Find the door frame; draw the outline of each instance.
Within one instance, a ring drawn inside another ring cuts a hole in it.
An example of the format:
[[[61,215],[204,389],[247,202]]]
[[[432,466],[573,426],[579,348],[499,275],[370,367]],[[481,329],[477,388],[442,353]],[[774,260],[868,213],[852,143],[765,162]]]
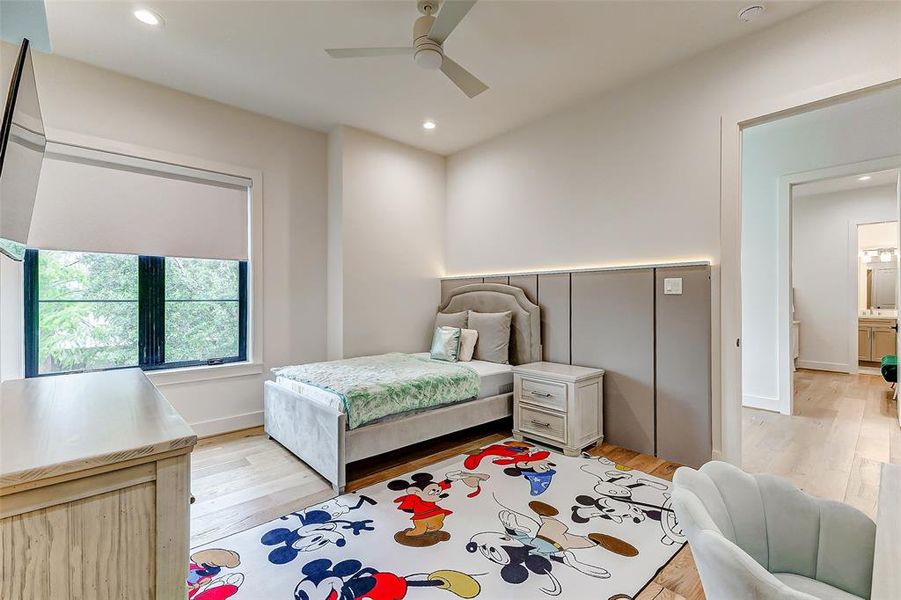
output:
[[[829,167],[787,175],[779,178],[778,189],[777,222],[778,264],[777,268],[778,368],[778,395],[775,409],[782,414],[792,415],[794,394],[791,343],[792,246],[792,190],[795,186],[813,182],[873,172],[901,169],[901,154],[888,157]],[[855,261],[857,240],[857,226],[872,221],[852,219],[849,223],[849,247],[854,249],[853,255],[849,255],[849,281],[854,280],[853,295],[849,296],[848,309],[851,337],[848,349],[848,373],[857,373],[857,265]]]
[[[713,388],[717,394],[720,428],[719,435],[721,459],[740,465],[742,452],[741,317],[741,145],[742,131],[751,126],[838,103],[901,83],[901,65],[883,65],[874,70],[788,95],[770,98],[750,98],[747,104],[725,112],[721,118],[720,221],[720,263],[718,271],[718,330],[712,341],[714,348],[713,356],[719,359],[712,374],[715,379]]]

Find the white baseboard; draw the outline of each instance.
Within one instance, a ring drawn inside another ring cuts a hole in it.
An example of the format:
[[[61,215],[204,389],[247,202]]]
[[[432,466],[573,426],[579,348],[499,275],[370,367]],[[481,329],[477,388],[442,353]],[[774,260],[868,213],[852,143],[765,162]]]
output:
[[[253,412],[192,423],[188,423],[199,437],[206,437],[263,425],[263,411],[255,411]]]
[[[799,358],[796,362],[797,367],[806,369],[828,371],[846,373],[850,373],[851,369],[847,363],[838,363],[803,360]]]
[[[774,397],[754,395],[752,394],[743,394],[743,406],[745,407],[765,410],[773,412],[782,412],[782,406],[778,398]]]

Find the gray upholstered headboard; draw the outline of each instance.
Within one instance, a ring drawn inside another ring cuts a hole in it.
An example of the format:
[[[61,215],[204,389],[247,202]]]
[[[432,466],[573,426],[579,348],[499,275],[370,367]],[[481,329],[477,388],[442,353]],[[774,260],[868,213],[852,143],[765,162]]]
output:
[[[516,365],[541,361],[540,318],[540,308],[527,299],[522,289],[510,285],[481,283],[462,286],[452,290],[444,304],[440,307],[439,311],[452,313],[467,310],[489,313],[510,311],[512,314],[510,355],[510,363]]]

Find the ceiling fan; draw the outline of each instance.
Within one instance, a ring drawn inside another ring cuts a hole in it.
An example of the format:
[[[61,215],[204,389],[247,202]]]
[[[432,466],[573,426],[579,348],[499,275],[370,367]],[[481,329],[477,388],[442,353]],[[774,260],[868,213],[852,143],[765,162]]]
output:
[[[474,5],[477,0],[418,0],[417,7],[422,16],[414,22],[412,47],[353,48],[325,49],[331,58],[349,58],[412,55],[415,63],[422,68],[433,70],[438,68],[471,99],[489,88],[471,73],[443,53],[443,44],[456,27]],[[437,12],[437,17],[433,16]]]

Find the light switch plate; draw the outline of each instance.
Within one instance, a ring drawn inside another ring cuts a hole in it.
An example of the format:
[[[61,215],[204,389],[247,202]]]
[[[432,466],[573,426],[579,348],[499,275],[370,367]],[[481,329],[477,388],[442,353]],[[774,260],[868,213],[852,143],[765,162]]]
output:
[[[682,278],[664,278],[664,295],[682,295]]]

